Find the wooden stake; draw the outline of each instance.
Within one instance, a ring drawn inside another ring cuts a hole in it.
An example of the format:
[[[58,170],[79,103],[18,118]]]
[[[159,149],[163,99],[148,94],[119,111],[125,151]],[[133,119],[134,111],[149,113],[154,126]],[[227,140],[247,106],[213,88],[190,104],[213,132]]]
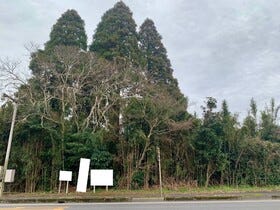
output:
[[[162,187],[162,181],[161,168],[161,164],[160,153],[160,149],[161,148],[157,147],[158,158],[159,166],[158,164],[159,168],[159,178],[160,186],[160,190],[161,198],[163,196]]]
[[[61,193],[61,180],[59,183],[59,189],[58,193]]]
[[[69,181],[67,181],[66,190],[66,194],[68,194],[69,186]]]

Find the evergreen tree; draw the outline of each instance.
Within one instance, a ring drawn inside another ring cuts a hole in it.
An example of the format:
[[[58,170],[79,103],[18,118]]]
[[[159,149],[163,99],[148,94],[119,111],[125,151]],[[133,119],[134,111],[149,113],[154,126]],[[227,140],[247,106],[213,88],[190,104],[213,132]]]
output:
[[[250,111],[249,111],[247,116],[244,120],[243,125],[243,131],[248,135],[246,136],[253,137],[257,137],[258,135],[258,131],[257,114],[257,105],[254,99],[252,98],[250,102]]]
[[[67,10],[57,21],[57,22],[54,26],[53,24],[52,30],[50,34],[50,40],[45,44],[45,48],[47,49],[51,49],[56,46],[62,45],[69,46],[75,46],[85,50],[87,49],[87,38],[84,26],[86,25],[79,15],[75,10]]]
[[[62,47],[79,48],[85,50],[87,49],[87,38],[84,26],[86,25],[79,15],[75,10],[69,10],[65,11],[53,26],[50,35],[50,40],[45,43],[45,50],[39,50],[35,52],[31,53],[31,59],[29,67],[34,75],[38,77],[41,77],[48,72],[42,71],[42,66],[39,65],[41,59],[45,60],[47,59],[50,61],[54,61],[54,57],[56,57],[52,55],[55,53],[55,47],[62,46]],[[58,59],[57,62],[58,64]]]
[[[197,133],[196,139],[194,143],[196,151],[196,159],[198,170],[198,174],[203,175],[199,177],[199,182],[202,183],[204,182],[206,188],[209,184],[212,176],[216,173],[220,173],[224,170],[227,163],[227,159],[225,154],[222,148],[223,144],[222,138],[223,132],[223,125],[220,117],[220,113],[214,111],[215,108],[217,108],[217,100],[212,97],[208,97],[206,102],[206,107],[202,107],[204,112],[203,123],[201,127]]]
[[[56,149],[51,151],[51,162],[52,166],[50,174],[51,180],[51,188],[53,188],[57,178],[56,170],[59,168],[64,168],[65,162],[65,138],[70,127],[70,122],[65,116],[69,114],[70,108],[70,104],[66,92],[66,86],[69,91],[71,84],[75,84],[81,75],[82,61],[80,50],[87,50],[87,38],[84,26],[84,22],[75,10],[67,10],[57,21],[53,26],[50,35],[50,40],[46,42],[44,50],[39,50],[31,54],[30,68],[34,77],[29,80],[29,88],[27,88],[34,97],[34,102],[30,102],[27,96],[25,103],[34,109],[32,111],[36,113],[34,119],[40,122],[38,126],[42,127],[40,129],[49,131],[44,133],[44,136],[50,135],[51,142],[51,146]],[[45,107],[40,101],[45,100]],[[25,90],[23,87],[19,93]],[[35,108],[34,104],[37,104]]]
[[[176,79],[172,76],[173,70],[170,61],[167,55],[167,51],[162,42],[162,38],[155,27],[154,22],[150,19],[146,19],[140,28],[139,37],[140,42],[141,46],[140,48],[144,57],[144,61],[147,72],[148,77],[155,83],[157,83],[167,88],[169,92],[178,100],[184,99],[183,100],[186,104],[186,100],[181,93],[178,87],[178,83]]]
[[[172,76],[172,71],[170,61],[167,57],[167,52],[161,41],[162,38],[160,34],[158,33],[153,21],[150,19],[146,19],[142,25],[141,24],[139,35],[141,46],[141,50],[144,55],[145,59],[146,68],[150,77],[156,82],[160,82],[168,84],[169,83],[174,79]]]
[[[226,100],[223,100],[222,103],[222,116],[224,119],[230,116],[230,111],[229,113],[228,105]]]
[[[94,51],[100,56],[105,58],[109,60],[113,60],[114,58],[119,57],[125,58],[134,64],[140,64],[140,51],[138,46],[138,42],[136,28],[136,24],[132,16],[132,13],[128,7],[121,1],[116,3],[113,8],[107,11],[103,16],[100,23],[98,25],[95,33],[93,36],[93,41],[90,47],[90,51]]]
[[[279,131],[279,127],[277,124],[278,113],[280,108],[280,106],[277,106],[276,108],[275,101],[272,97],[270,104],[270,107],[265,107],[267,108],[263,111],[261,111],[260,133],[260,135],[261,139],[275,142],[273,141],[279,142],[280,138]]]

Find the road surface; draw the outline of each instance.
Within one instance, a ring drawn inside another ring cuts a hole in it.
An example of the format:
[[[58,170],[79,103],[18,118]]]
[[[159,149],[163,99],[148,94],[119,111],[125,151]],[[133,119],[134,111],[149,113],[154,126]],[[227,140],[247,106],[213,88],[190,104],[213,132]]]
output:
[[[81,203],[53,204],[0,204],[0,210],[223,210],[227,209],[234,210],[280,210],[280,200],[266,200],[264,201],[214,201],[180,202],[141,202],[119,203]]]

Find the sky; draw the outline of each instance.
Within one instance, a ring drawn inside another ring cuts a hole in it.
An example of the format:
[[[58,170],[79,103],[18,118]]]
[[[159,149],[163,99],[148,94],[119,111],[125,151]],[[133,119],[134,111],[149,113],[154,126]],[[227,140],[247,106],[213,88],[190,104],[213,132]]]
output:
[[[259,110],[264,108],[269,102],[272,97],[276,99],[276,105],[280,100],[280,0],[274,0],[162,0],[124,0],[133,13],[134,19],[139,27],[148,16],[154,21],[158,31],[163,37],[163,42],[166,48],[174,70],[174,77],[178,79],[180,90],[189,98],[189,106],[188,110],[192,113],[201,113],[201,107],[208,96],[215,97],[219,103],[225,99],[228,103],[230,111],[239,115],[241,119],[245,117],[249,109],[250,98],[254,98],[258,104]],[[88,39],[88,44],[91,44],[92,36],[104,12],[112,7],[118,0],[0,0],[0,58],[8,58],[22,61],[21,71],[27,71],[28,67],[29,55],[24,46],[31,42],[38,44],[43,48],[45,42],[48,41],[51,28],[58,18],[68,9],[76,9],[85,23]]]

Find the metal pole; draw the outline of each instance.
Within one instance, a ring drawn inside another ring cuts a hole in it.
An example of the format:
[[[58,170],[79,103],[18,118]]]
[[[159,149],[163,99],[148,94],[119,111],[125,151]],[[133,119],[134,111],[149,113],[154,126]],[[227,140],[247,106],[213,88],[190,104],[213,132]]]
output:
[[[159,178],[160,186],[160,190],[161,198],[163,195],[162,186],[162,182],[161,167],[161,162],[160,153],[160,149],[161,148],[157,147],[158,158],[159,166]]]
[[[13,135],[13,133],[15,122],[17,111],[17,104],[13,99],[13,104],[14,108],[13,113],[11,127],[9,135],[8,144],[6,154],[4,165],[2,173],[2,179],[0,185],[0,197],[2,197],[4,189],[4,184],[6,172],[8,165],[10,153],[12,141]]]

